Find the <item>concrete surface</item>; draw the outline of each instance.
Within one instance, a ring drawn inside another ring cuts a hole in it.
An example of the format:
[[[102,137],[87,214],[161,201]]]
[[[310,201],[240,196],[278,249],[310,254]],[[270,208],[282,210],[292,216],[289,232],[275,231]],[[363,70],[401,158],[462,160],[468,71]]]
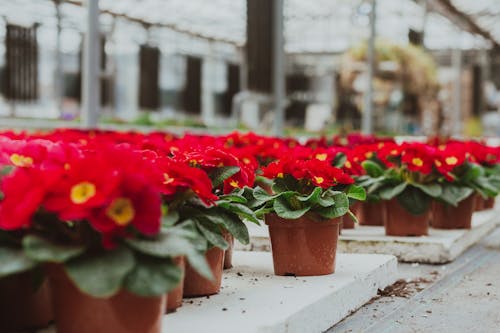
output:
[[[429,236],[415,237],[400,237],[386,236],[384,227],[368,226],[361,226],[357,225],[355,229],[351,229],[343,230],[340,238],[338,247],[339,251],[347,253],[378,253],[395,255],[401,262],[414,262],[438,264],[450,262],[472,245],[476,243],[495,228],[498,220],[497,212],[492,210],[473,213],[472,226],[470,230],[462,229],[446,230],[429,228]]]
[[[377,290],[393,283],[397,275],[397,261],[395,257],[384,255],[338,254],[336,273],[331,275],[312,277],[278,277],[273,275],[272,257],[270,253],[262,252],[235,252],[233,258],[234,268],[225,272],[222,291],[219,295],[185,300],[183,306],[175,313],[166,316],[164,323],[164,332],[180,332],[184,333],[195,332],[285,332],[289,333],[322,332],[341,320],[360,307],[376,295]]]
[[[496,333],[500,332],[500,227],[486,238],[471,248],[452,263],[445,265],[411,264],[399,264],[398,278],[408,282],[408,295],[386,295],[374,300],[340,323],[330,329],[327,333],[370,332],[383,332],[398,333],[415,332],[422,333],[443,332],[464,333],[469,332]]]

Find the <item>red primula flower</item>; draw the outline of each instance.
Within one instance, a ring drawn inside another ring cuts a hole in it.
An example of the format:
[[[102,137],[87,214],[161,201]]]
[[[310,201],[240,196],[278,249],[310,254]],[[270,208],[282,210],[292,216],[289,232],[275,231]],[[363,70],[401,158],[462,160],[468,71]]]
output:
[[[434,163],[435,148],[421,143],[406,143],[402,145],[401,162],[405,164],[410,171],[415,172],[419,172],[426,175],[431,173]]]
[[[46,171],[42,171],[37,168],[18,168],[10,174],[2,178],[0,187],[0,191],[4,197],[0,202],[0,228],[6,230],[13,230],[30,227],[33,216],[38,210],[47,193],[59,180],[60,173],[54,170]]]
[[[123,174],[120,182],[115,192],[107,201],[106,205],[93,210],[88,219],[91,226],[103,235],[103,244],[107,247],[111,247],[114,245],[113,238],[117,236],[122,237],[127,235],[128,231],[131,227],[144,235],[153,236],[159,232],[161,224],[161,201],[160,194],[148,183],[144,182],[144,178],[133,174]]]
[[[461,166],[466,160],[466,155],[465,146],[460,143],[452,143],[445,146],[440,146],[436,151],[434,165],[439,172],[449,181],[453,181],[455,177],[452,172],[457,167]]]

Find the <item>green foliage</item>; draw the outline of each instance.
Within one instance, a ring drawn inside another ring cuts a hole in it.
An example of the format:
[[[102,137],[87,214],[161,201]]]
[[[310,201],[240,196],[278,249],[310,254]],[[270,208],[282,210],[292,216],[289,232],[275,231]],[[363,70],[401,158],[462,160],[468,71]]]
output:
[[[256,216],[261,217],[269,213],[275,213],[280,217],[286,219],[297,219],[309,212],[314,213],[324,218],[329,219],[339,217],[345,215],[349,210],[349,202],[348,197],[359,200],[364,200],[366,195],[365,191],[362,187],[354,185],[349,187],[343,191],[335,191],[331,189],[324,189],[313,185],[305,186],[298,181],[291,177],[285,176],[286,177],[274,179],[273,190],[275,194],[270,194],[258,186],[253,191],[254,202],[259,204],[254,206]]]
[[[28,235],[23,238],[22,242],[25,253],[29,258],[35,261],[41,262],[62,263],[85,252],[86,248],[84,246],[66,245],[61,245],[35,235]]]
[[[0,278],[14,274],[21,273],[32,269],[38,264],[31,259],[25,254],[21,248],[17,248],[4,246],[0,246]]]
[[[133,270],[136,263],[133,252],[129,249],[125,247],[119,247],[113,250],[90,253],[67,262],[64,267],[66,272],[70,278],[80,290],[86,294],[96,297],[110,297],[120,290],[127,274]]]

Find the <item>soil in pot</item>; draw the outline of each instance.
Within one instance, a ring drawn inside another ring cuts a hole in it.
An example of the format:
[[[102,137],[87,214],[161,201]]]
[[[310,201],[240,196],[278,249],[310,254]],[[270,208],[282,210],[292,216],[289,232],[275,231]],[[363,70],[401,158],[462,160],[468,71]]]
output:
[[[184,281],[183,297],[195,297],[206,296],[216,294],[220,291],[224,261],[224,250],[216,247],[213,247],[207,251],[206,256],[207,261],[214,277],[213,281],[207,279],[200,275],[186,262],[186,269]]]
[[[433,218],[432,223],[432,228],[443,229],[470,229],[472,217],[475,205],[475,197],[472,195],[459,203],[457,207],[438,201],[433,201],[432,208],[433,210],[432,214]]]
[[[421,236],[428,235],[429,223],[431,212],[431,206],[425,213],[418,215],[414,215],[409,212],[402,206],[400,204],[396,198],[385,202],[387,216],[385,226],[385,233],[389,236]]]
[[[226,241],[228,242],[229,246],[227,250],[225,250],[224,259],[224,264],[223,268],[225,269],[229,269],[233,267],[232,262],[232,257],[234,245],[234,236],[228,232],[224,231],[223,235]]]
[[[160,333],[162,317],[164,313],[166,304],[166,297],[141,297],[122,290],[110,298],[96,298],[81,292],[67,276],[61,266],[49,266],[49,272],[57,333],[94,333],[98,332],[143,333]]]
[[[375,202],[365,202],[361,203],[355,214],[358,220],[360,225],[373,226],[383,226],[385,222],[386,218],[386,207],[382,200]]]
[[[184,279],[182,278],[178,286],[167,294],[167,304],[166,313],[171,313],[176,311],[176,309],[182,306]],[[173,260],[176,265],[181,269],[183,273],[184,278],[185,273],[185,259],[182,255],[181,257],[177,257]]]
[[[51,304],[49,284],[46,279],[37,289],[34,272],[25,272],[0,279],[0,332],[7,332],[20,331],[43,328],[47,327],[54,317]]]
[[[306,214],[299,219],[291,220],[283,219],[275,214],[266,214],[265,221],[269,228],[275,274],[283,276],[306,276],[325,275],[334,273],[337,244],[341,218],[327,220],[321,219],[317,216],[312,214]]]

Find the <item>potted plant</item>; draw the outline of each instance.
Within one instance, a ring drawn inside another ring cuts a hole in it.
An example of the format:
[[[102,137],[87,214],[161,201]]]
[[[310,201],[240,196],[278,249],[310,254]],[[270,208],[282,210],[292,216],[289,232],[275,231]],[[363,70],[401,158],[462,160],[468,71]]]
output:
[[[51,284],[51,292],[57,331],[61,333],[81,333],[102,331],[113,332],[160,332],[165,303],[165,294],[177,286],[181,278],[181,271],[173,262],[174,256],[185,255],[203,271],[210,275],[198,243],[184,233],[170,233],[161,229],[162,203],[154,170],[141,154],[126,147],[103,147],[99,151],[78,149],[69,144],[63,144],[59,149],[51,150],[41,162],[16,168],[2,179],[1,188],[4,197],[0,203],[0,229],[21,233],[22,256],[9,258],[16,266],[26,258],[37,265],[44,267]],[[119,163],[125,159],[127,164]]]
[[[372,160],[366,160],[361,164],[368,174],[358,183],[367,189],[368,195],[384,200],[386,205],[386,220],[385,227],[386,235],[395,236],[420,236],[427,235],[431,210],[431,203],[433,199],[439,197],[443,190],[437,179],[438,177],[433,168],[434,160],[434,149],[427,145],[419,143],[405,143],[400,146],[395,144],[387,144],[376,152],[376,157],[379,162]]]
[[[301,160],[289,155],[268,165],[263,170],[263,175],[273,180],[273,195],[258,186],[253,191],[254,200],[251,205],[256,209],[256,215],[264,217],[265,223],[269,226],[275,275],[291,275],[300,276],[332,274],[335,270],[335,255],[341,217],[349,212],[349,197],[361,200],[364,198],[364,192],[361,188],[351,185],[354,181],[340,169],[332,166],[330,162],[316,159],[309,159]]]
[[[442,194],[433,202],[433,212],[432,227],[442,229],[471,229],[472,214],[475,207],[476,193],[483,197],[495,197],[498,191],[498,188],[493,181],[487,178],[487,174],[484,167],[476,163],[472,163],[467,156],[467,144],[459,142],[452,142],[445,145],[440,145],[436,150],[434,163],[437,170],[440,174],[439,183],[442,188]],[[489,177],[495,177],[495,174]]]

